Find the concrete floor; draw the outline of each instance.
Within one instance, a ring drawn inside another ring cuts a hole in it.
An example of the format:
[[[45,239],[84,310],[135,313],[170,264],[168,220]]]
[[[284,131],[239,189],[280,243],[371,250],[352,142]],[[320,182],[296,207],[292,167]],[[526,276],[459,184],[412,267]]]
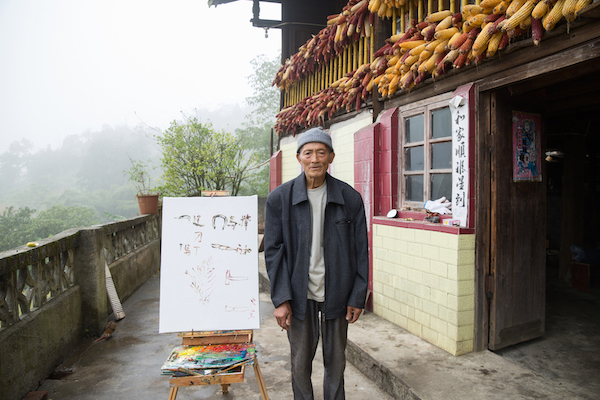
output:
[[[600,399],[600,288],[595,287],[588,293],[577,291],[561,284],[555,279],[550,279],[547,283],[546,318],[546,331],[543,337],[526,342],[497,351],[496,354],[525,367],[549,380],[557,383],[577,395],[590,399]]]
[[[182,342],[175,334],[158,334],[159,286],[159,277],[155,276],[123,304],[127,317],[117,323],[117,329],[111,339],[94,343],[93,339],[88,340],[60,366],[59,370],[74,371],[59,379],[47,379],[38,390],[47,391],[50,400],[108,400],[123,399],[166,400],[169,395],[169,376],[161,375],[160,368],[174,347]],[[289,347],[285,333],[281,331],[273,317],[273,307],[267,294],[261,293],[261,329],[254,331],[259,363],[269,398],[273,400],[292,398],[290,378]],[[231,385],[227,397],[222,394],[220,385],[188,387],[179,388],[177,400],[196,399],[261,399],[253,368],[249,367],[246,371],[245,382]],[[348,362],[345,378],[347,400],[382,399],[392,399]],[[314,364],[313,381],[316,399],[322,399],[322,359],[319,350]]]
[[[419,399],[423,400],[588,399],[600,399],[600,294],[597,289],[591,293],[578,292],[548,280],[546,333],[543,337],[495,352],[485,351],[455,357],[372,313],[364,314],[349,330],[349,352],[358,368],[347,362],[346,386],[347,400]],[[159,278],[155,276],[123,304],[127,317],[119,322],[113,338],[95,344],[91,339],[84,343],[60,368],[74,371],[60,379],[48,379],[38,389],[48,391],[49,399],[167,399],[169,390],[168,376],[160,376],[160,368],[170,352],[180,341],[175,334],[158,334]],[[267,294],[261,293],[261,329],[254,332],[260,366],[270,399],[291,399],[288,342],[272,316],[273,309]],[[176,399],[260,399],[260,394],[252,368],[247,368],[245,383],[231,385],[229,396],[224,397],[219,386],[181,388]],[[318,352],[313,375],[316,399],[321,399],[322,369]],[[369,380],[359,370],[374,379]]]

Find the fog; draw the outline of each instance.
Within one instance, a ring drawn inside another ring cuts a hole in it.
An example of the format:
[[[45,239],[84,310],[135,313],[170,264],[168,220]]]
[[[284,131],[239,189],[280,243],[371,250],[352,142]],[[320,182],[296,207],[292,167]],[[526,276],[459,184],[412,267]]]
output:
[[[160,152],[154,136],[169,128],[172,121],[184,121],[192,116],[216,129],[234,133],[252,111],[244,100],[254,93],[247,80],[254,72],[250,61],[263,54],[272,61],[280,53],[281,39],[279,30],[269,30],[267,39],[264,30],[251,26],[252,2],[238,1],[208,9],[206,0],[108,0],[83,2],[76,0],[2,0],[0,4],[0,175],[0,213],[8,207],[42,210],[57,205],[94,207],[104,223],[115,216],[130,217],[138,213],[135,193],[124,173],[130,166],[130,159],[142,160],[155,167],[160,165]],[[261,5],[261,19],[280,19],[278,5]],[[154,170],[155,177],[160,176],[160,170]]]
[[[197,115],[202,121],[209,120],[218,128],[235,130],[246,112],[245,98],[252,94],[246,78],[253,73],[250,61],[260,54],[266,54],[270,60],[280,52],[281,34],[277,29],[270,30],[266,39],[264,29],[251,27],[252,1],[239,1],[208,8],[206,0],[112,0],[92,1],[64,0],[2,0],[0,7],[0,154],[8,149],[12,142],[28,139],[35,149],[59,146],[65,137],[89,131],[98,133],[106,126],[135,128],[141,125],[166,130],[170,122],[185,115]],[[279,18],[277,5],[261,4],[261,18]]]

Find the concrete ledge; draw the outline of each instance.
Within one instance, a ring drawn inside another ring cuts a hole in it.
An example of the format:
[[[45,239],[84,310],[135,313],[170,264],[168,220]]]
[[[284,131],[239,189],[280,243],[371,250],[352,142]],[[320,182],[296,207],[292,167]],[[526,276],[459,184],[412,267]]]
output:
[[[385,392],[397,399],[416,400],[456,400],[477,399],[500,400],[522,398],[567,399],[583,399],[567,389],[559,382],[551,381],[490,351],[484,351],[455,356],[381,317],[367,311],[348,330],[347,360]],[[263,253],[259,267],[262,282],[268,282]],[[266,285],[267,293],[271,285]]]
[[[346,351],[347,360],[368,378],[374,382],[378,386],[387,393],[396,399],[417,400],[421,399],[414,393],[410,387],[403,382],[387,367],[378,361],[352,341],[348,340]]]
[[[118,295],[121,302],[123,302],[131,296],[138,289],[154,275],[159,272],[160,262],[160,240],[156,239],[131,253],[117,260],[113,263],[109,265],[112,278]]]
[[[74,286],[44,305],[39,309],[26,316],[19,322],[0,331],[0,398],[11,400],[22,399],[28,392],[37,388],[72,351],[78,346],[83,335],[81,321],[81,295],[79,286]]]

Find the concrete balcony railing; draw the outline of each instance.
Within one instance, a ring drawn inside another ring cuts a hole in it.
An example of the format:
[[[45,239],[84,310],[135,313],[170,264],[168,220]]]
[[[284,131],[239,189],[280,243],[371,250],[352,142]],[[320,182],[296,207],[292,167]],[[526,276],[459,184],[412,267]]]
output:
[[[108,265],[119,297],[123,302],[152,276],[159,272],[161,223],[160,215],[146,215],[118,222],[79,229],[71,229],[39,242],[39,246],[32,248],[24,246],[0,253],[0,377],[0,399],[19,400],[28,392],[36,389],[81,342],[85,336],[97,336],[104,330],[111,309],[106,290],[105,271],[105,261]]]

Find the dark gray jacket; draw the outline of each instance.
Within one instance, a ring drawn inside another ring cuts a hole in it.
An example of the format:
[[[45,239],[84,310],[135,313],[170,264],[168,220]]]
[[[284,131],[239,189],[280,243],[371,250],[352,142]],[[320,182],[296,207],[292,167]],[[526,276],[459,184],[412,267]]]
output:
[[[347,305],[363,309],[365,305],[369,271],[368,242],[364,205],[360,194],[349,185],[327,174],[327,202],[325,211],[324,232],[325,294],[324,314],[326,319],[331,319],[346,316]],[[304,320],[307,297],[309,263],[311,242],[311,213],[307,193],[305,176],[303,172],[295,179],[287,182],[273,190],[267,199],[264,243],[266,266],[271,283],[271,297],[275,308],[286,301],[290,301],[293,317]]]

